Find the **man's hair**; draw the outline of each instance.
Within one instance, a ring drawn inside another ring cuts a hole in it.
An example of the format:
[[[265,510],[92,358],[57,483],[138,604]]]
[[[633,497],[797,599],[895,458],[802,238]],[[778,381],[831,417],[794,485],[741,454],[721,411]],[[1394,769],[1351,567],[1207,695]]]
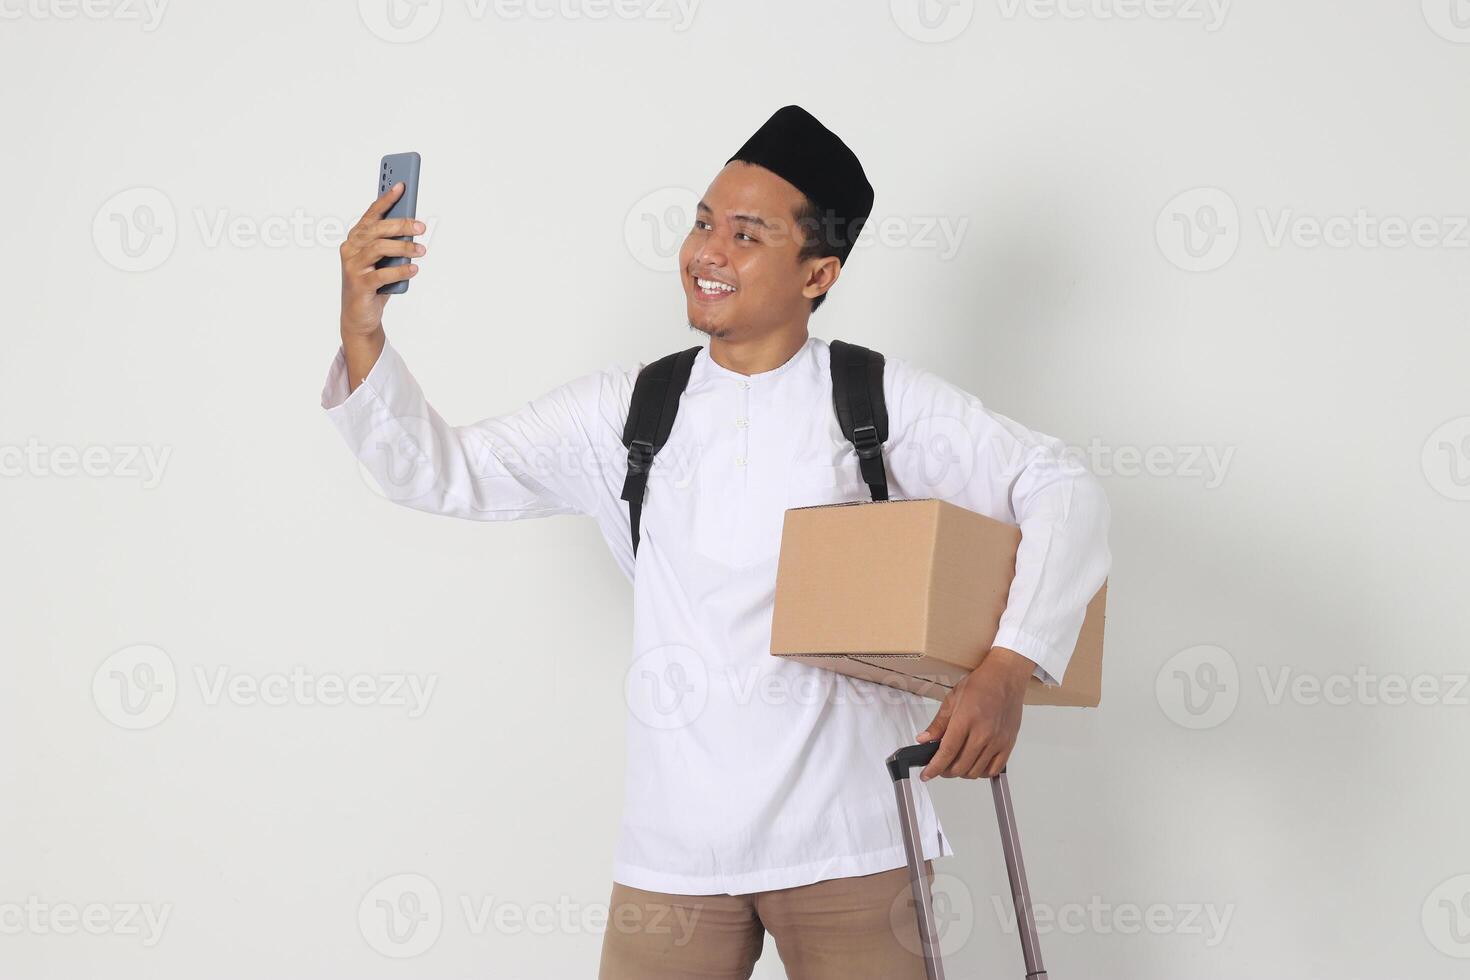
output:
[[[841,251],[834,243],[834,236],[828,233],[827,225],[822,219],[822,211],[810,198],[803,196],[802,202],[798,207],[795,214],[795,221],[803,236],[797,259],[799,263],[815,258],[822,258],[841,255]],[[811,312],[815,312],[826,299],[825,293],[811,300]]]

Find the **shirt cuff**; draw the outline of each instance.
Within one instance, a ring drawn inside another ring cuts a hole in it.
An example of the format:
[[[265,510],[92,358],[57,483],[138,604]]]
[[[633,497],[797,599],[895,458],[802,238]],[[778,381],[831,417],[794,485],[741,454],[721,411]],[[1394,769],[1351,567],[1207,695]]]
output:
[[[370,394],[365,394],[363,389],[380,390],[385,376],[397,359],[397,354],[385,338],[384,347],[368,374],[355,390],[349,391],[349,380],[344,347],[340,345],[329,368],[321,394],[321,407],[331,413],[349,413],[364,401],[370,399]]]
[[[1036,662],[1037,666],[1032,675],[1048,686],[1060,686],[1073,650],[1060,650],[1036,636],[1013,628],[1003,628],[997,634],[991,645],[1012,650]]]

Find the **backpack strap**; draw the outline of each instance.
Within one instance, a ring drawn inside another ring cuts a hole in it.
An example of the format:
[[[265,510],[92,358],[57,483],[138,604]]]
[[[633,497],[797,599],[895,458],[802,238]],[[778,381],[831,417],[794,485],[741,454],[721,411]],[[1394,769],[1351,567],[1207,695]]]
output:
[[[882,354],[859,345],[833,340],[829,344],[834,407],[843,433],[856,447],[862,476],[869,487],[874,501],[888,501],[888,484],[882,457],[882,446],[888,436],[888,418],[883,386],[884,359]]]
[[[662,357],[641,369],[636,379],[622,440],[628,451],[628,467],[621,499],[629,503],[632,540],[635,558],[639,542],[641,508],[653,459],[668,439],[676,417],[680,399],[688,381],[694,359],[703,346],[696,346]]]

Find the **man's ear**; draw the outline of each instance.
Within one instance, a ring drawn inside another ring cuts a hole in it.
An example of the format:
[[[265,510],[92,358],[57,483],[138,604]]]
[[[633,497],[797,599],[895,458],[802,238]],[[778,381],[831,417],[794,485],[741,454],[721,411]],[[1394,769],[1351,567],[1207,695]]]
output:
[[[802,292],[804,297],[811,299],[821,296],[831,289],[840,276],[841,260],[834,256],[814,260],[808,272],[808,276]]]

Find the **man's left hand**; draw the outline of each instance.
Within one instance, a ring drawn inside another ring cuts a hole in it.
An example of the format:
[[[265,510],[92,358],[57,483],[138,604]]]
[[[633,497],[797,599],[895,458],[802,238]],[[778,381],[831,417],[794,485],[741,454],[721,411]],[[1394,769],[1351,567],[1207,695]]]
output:
[[[934,777],[993,778],[1003,771],[1016,741],[1021,723],[1025,688],[1036,667],[1035,661],[1007,648],[993,647],[976,668],[956,685],[942,703],[933,721],[917,738],[919,744],[941,739],[940,748],[919,776],[924,782]]]

